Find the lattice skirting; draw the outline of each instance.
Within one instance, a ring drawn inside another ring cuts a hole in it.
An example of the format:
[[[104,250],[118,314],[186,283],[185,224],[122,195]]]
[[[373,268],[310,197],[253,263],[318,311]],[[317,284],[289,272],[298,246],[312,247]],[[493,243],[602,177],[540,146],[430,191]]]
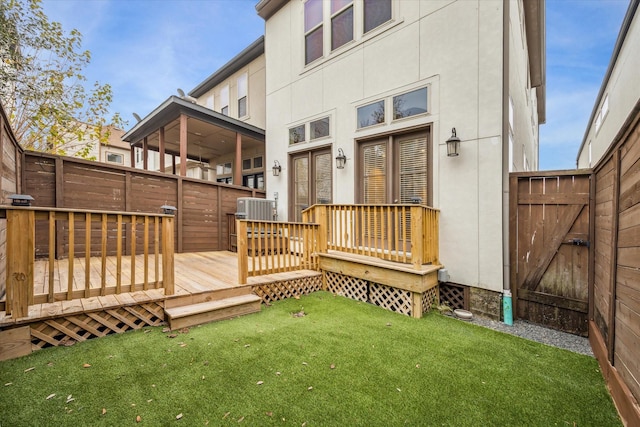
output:
[[[322,276],[318,273],[317,275],[301,277],[298,278],[271,282],[257,285],[252,288],[252,292],[261,298],[264,304],[270,304],[271,302],[308,294],[322,290]]]
[[[449,283],[442,283],[439,285],[440,289],[440,304],[447,304],[452,310],[459,309],[469,310],[469,288],[466,286]]]
[[[30,325],[32,349],[37,350],[44,347],[69,345],[89,339],[103,336],[113,333],[122,333],[131,329],[140,329],[146,326],[158,326],[164,323],[164,312],[161,300],[160,302],[151,302],[139,305],[113,308],[102,311],[80,313],[41,321]]]
[[[335,294],[347,297],[356,300],[366,302],[377,305],[388,310],[415,317],[421,317],[422,314],[430,310],[433,302],[438,300],[438,290],[437,286],[426,291],[421,294],[417,294],[419,303],[416,306],[413,292],[380,284],[362,279],[333,272],[325,271],[327,290]]]

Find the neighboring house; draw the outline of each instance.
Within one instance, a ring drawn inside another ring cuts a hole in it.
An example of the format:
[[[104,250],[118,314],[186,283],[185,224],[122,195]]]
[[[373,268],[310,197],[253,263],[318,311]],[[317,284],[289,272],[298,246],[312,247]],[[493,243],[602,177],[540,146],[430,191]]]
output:
[[[265,69],[264,38],[262,36],[234,58],[206,79],[186,95],[181,97],[173,96],[140,121],[121,138],[132,146],[135,167],[206,180],[264,189],[265,152],[264,141],[265,113]]]
[[[279,193],[279,219],[300,220],[303,208],[317,203],[366,204],[408,203],[417,199],[440,210],[440,260],[449,271],[451,282],[472,287],[471,308],[499,315],[498,303],[501,291],[509,287],[508,216],[508,172],[538,169],[538,126],[545,121],[545,24],[543,0],[514,0],[414,1],[380,0],[305,1],[261,0],[255,8],[265,20],[266,66],[266,158],[268,167],[281,164],[281,174],[267,177],[268,195]],[[461,142],[458,157],[447,156],[447,142],[454,127]],[[346,155],[345,168],[337,169],[334,159]]]
[[[103,132],[109,132],[108,140],[100,142],[93,131],[88,124],[81,124],[80,127],[84,134],[81,141],[78,141],[78,136],[69,134],[66,142],[58,147],[58,153],[68,156],[75,157],[80,157],[101,162],[127,166],[131,166],[131,153],[130,146],[121,139],[125,131],[110,125],[103,129]]]
[[[640,98],[640,26],[638,12],[638,0],[631,0],[619,33],[609,65],[599,92],[584,136],[576,159],[578,168],[588,168],[596,165],[614,141],[619,131],[630,117]]]

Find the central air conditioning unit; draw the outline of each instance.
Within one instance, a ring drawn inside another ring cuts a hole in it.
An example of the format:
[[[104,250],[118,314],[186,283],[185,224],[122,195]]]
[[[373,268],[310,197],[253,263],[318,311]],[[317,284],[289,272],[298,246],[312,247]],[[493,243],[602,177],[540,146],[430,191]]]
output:
[[[275,201],[266,199],[256,198],[245,197],[237,199],[237,207],[236,216],[241,219],[256,220],[273,221],[275,214]]]

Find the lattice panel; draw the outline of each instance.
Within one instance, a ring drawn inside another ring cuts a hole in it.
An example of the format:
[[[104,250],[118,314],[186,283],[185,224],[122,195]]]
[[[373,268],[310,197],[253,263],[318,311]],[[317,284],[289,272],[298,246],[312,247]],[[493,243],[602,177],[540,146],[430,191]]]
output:
[[[440,304],[447,304],[452,310],[459,309],[467,309],[465,302],[465,287],[451,284],[447,283],[442,283],[439,285],[440,291]]]
[[[411,315],[412,310],[411,309],[412,304],[411,299],[411,292],[371,282],[369,282],[369,302],[384,308],[388,310],[404,314]]]
[[[369,298],[368,293],[368,281],[361,279],[332,272],[326,271],[326,275],[327,287],[329,291],[335,294],[359,301],[368,302]]]
[[[113,333],[122,333],[130,329],[140,329],[145,326],[160,326],[164,321],[164,312],[161,302],[151,302],[135,306],[121,307],[100,311],[76,314],[47,320],[29,325],[31,329],[31,340],[33,350],[51,346],[71,345],[77,342],[81,342],[91,338],[100,337]]]
[[[262,284],[253,287],[252,292],[261,298],[264,304],[270,304],[271,302],[308,294],[322,290],[322,277],[319,273],[318,275],[304,277],[288,280]]]
[[[422,295],[422,313],[428,312],[434,304],[439,301],[438,289],[438,285],[426,291]]]

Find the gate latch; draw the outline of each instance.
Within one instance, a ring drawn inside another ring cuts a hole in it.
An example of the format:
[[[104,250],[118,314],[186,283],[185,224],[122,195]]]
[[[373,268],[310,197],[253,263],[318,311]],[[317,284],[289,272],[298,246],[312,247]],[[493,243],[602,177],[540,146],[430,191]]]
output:
[[[579,246],[583,246],[590,247],[590,243],[589,241],[576,238],[575,238],[571,240],[572,245]]]

